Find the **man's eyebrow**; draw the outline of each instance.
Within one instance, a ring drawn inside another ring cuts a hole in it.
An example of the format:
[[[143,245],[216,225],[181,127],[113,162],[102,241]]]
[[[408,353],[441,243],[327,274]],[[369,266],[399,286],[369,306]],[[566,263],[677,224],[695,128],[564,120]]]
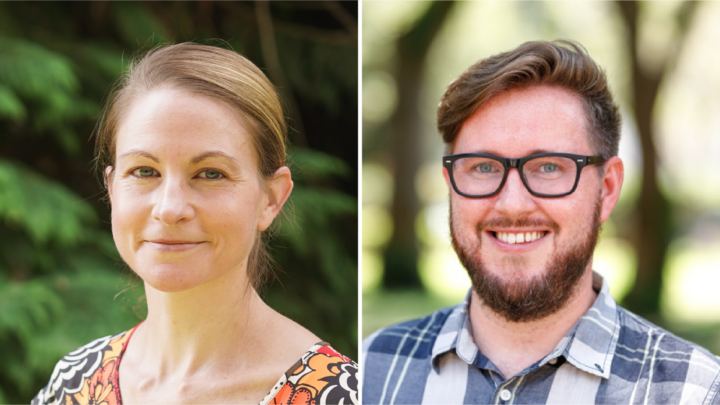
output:
[[[503,157],[504,155],[495,150],[491,149],[476,149],[469,152],[472,153],[485,154]]]
[[[191,161],[194,165],[206,159],[216,157],[225,158],[236,164],[238,163],[237,159],[221,151],[209,151],[196,156]]]
[[[159,163],[159,159],[150,153],[137,149],[133,149],[124,153],[118,157],[118,161],[128,156],[134,155],[135,156],[140,156],[148,158],[152,160],[157,163]]]
[[[504,155],[494,150],[480,149],[479,150],[475,150],[470,153],[474,153],[487,154],[491,155],[504,157]],[[529,152],[527,156],[532,155],[543,153],[548,153],[549,151],[545,149],[536,149]]]
[[[549,153],[551,152],[545,149],[536,149],[532,151],[531,150],[530,155],[532,155],[544,153]]]

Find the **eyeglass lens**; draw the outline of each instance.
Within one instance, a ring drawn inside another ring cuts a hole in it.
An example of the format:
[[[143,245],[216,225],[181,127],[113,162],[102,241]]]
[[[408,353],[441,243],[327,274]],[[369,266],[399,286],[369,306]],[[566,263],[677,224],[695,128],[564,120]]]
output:
[[[539,157],[526,161],[521,171],[528,186],[533,192],[548,195],[558,195],[568,193],[574,186],[577,175],[577,166],[575,161],[571,158],[555,156]],[[505,168],[500,161],[485,157],[464,157],[455,161],[453,167],[453,176],[458,190],[467,195],[486,195],[495,193],[502,184]]]

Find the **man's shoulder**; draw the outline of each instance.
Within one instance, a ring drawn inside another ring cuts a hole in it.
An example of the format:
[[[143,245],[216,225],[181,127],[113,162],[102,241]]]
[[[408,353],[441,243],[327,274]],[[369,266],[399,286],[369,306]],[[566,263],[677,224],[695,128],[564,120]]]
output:
[[[431,372],[431,359],[436,343],[453,340],[453,325],[447,322],[450,317],[464,312],[464,304],[454,307],[449,307],[434,312],[427,316],[396,324],[377,331],[364,340],[362,349],[363,403],[384,403],[385,399],[392,398],[391,402],[402,403],[421,403],[425,382]]]
[[[373,333],[363,341],[363,351],[364,355],[371,353],[380,353],[395,354],[399,349],[406,355],[411,353],[401,349],[407,346],[417,345],[418,349],[414,350],[414,354],[429,353],[447,318],[458,307],[454,306],[444,308],[436,311],[424,317],[414,319],[395,324],[381,329]],[[421,346],[424,350],[419,350]]]
[[[660,361],[667,358],[662,354],[668,354],[669,349],[673,355],[686,354],[692,354],[707,361],[708,365],[720,372],[720,357],[713,354],[707,349],[697,344],[684,339],[640,316],[618,305],[618,318],[621,329],[618,341],[619,350],[631,348],[636,350],[642,349],[643,354],[646,350],[650,355],[659,354]]]
[[[673,384],[686,387],[682,390],[682,396],[674,399],[681,403],[715,403],[719,401],[718,390],[720,386],[720,358],[701,346],[686,340],[623,308],[618,306],[619,334],[613,360],[612,372],[615,376],[625,380],[635,380],[640,376],[645,376],[655,385],[664,385],[669,387]],[[653,400],[661,402],[659,397]]]

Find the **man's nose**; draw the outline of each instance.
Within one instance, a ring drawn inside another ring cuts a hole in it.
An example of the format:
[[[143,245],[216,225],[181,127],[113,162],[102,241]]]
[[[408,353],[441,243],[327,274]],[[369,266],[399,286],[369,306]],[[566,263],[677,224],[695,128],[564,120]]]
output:
[[[535,201],[523,182],[517,169],[508,169],[507,180],[498,194],[498,198],[495,205],[496,210],[508,217],[521,217],[526,215],[536,208]]]
[[[168,176],[163,178],[162,186],[157,190],[158,194],[152,212],[153,218],[165,224],[170,225],[176,224],[183,221],[188,221],[194,218],[195,210],[190,200],[192,196],[192,190],[189,184],[181,178]]]

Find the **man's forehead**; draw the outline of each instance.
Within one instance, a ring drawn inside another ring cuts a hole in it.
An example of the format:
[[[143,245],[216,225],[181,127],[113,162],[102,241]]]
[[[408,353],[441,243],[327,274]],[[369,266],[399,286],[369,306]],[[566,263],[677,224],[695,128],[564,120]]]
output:
[[[565,89],[553,86],[534,86],[526,88],[509,90],[495,95],[472,114],[463,124],[455,141],[453,153],[489,153],[507,157],[519,157],[534,153],[551,152],[560,152],[590,154],[592,150],[587,132],[587,121],[583,104],[579,96]]]

